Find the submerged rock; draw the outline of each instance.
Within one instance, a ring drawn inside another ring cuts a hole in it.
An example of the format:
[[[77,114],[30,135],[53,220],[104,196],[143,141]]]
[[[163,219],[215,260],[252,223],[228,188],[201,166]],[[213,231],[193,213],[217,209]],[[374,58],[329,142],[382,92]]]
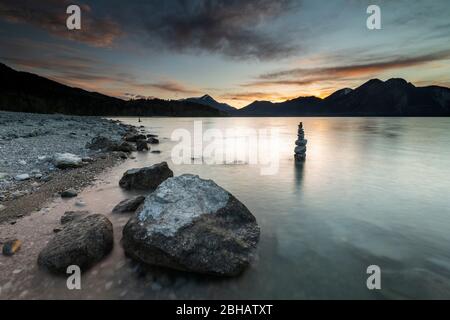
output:
[[[69,153],[56,153],[53,159],[53,162],[56,167],[60,169],[72,168],[76,168],[82,166],[83,163],[81,158],[73,154]]]
[[[142,151],[147,150],[148,152],[149,148],[149,147],[146,140],[139,140],[136,142],[137,150],[138,151]]]
[[[112,211],[115,213],[120,213],[133,212],[144,202],[145,198],[144,196],[137,196],[132,198],[121,201],[118,205],[116,205]]]
[[[173,172],[169,168],[166,162],[162,162],[148,167],[133,169],[126,171],[120,181],[119,180],[119,185],[123,188],[128,189],[149,190],[153,190],[157,188],[163,181],[170,177],[173,177]]]
[[[21,245],[21,241],[16,239],[12,240],[10,240],[4,243],[2,250],[3,255],[7,256],[11,256],[13,255],[20,249]]]
[[[111,223],[104,215],[98,214],[93,214],[82,218],[74,220],[68,223],[52,238],[44,249],[40,253],[38,257],[38,262],[39,266],[56,273],[65,273],[68,266],[73,265],[77,265],[84,271],[107,255],[113,249],[113,228]]]
[[[204,180],[194,175],[184,175],[167,179],[152,193],[147,197],[141,209],[137,211],[124,228],[123,233],[123,247],[129,256],[148,264],[167,267],[180,270],[225,276],[239,275],[249,264],[259,239],[260,231],[255,218],[245,206],[231,194],[219,186],[211,180]]]
[[[153,137],[149,137],[147,140],[148,143],[151,144],[159,144],[159,140],[158,139]]]

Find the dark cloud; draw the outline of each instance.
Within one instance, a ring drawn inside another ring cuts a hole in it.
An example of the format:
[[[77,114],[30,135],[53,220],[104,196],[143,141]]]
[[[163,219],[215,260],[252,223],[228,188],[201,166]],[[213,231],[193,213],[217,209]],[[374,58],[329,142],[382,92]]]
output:
[[[251,58],[268,59],[284,57],[292,54],[297,50],[297,46],[290,42],[286,35],[280,34],[274,34],[263,28],[263,23],[266,27],[274,20],[292,9],[298,2],[287,0],[276,1],[270,0],[200,0],[194,1],[173,0],[154,2],[146,7],[135,10],[131,13],[140,15],[139,21],[150,44],[160,44],[164,47],[179,52],[196,52],[203,51],[222,54],[226,56],[237,58]]]
[[[275,20],[299,5],[299,0],[211,0],[119,1],[83,1],[79,4],[82,9],[82,31],[68,31],[65,23],[67,16],[65,11],[70,1],[45,0],[41,1],[29,0],[20,1],[12,0],[1,0],[0,5],[0,18],[13,23],[27,23],[45,30],[54,35],[100,47],[111,46],[120,35],[127,34],[124,38],[154,50],[169,50],[181,53],[199,53],[204,52],[221,54],[228,57],[244,59],[250,58],[269,59],[290,56],[298,50],[298,46],[291,42],[286,33],[268,29]]]
[[[72,2],[65,0],[42,0],[38,1],[32,0],[2,0],[0,3],[0,19],[12,23],[30,24],[46,31],[53,35],[81,42],[97,47],[106,47],[111,46],[114,40],[123,34],[117,23],[110,18],[102,16],[101,12],[94,12],[89,5],[84,4],[80,4],[82,20],[81,30],[68,30],[66,26],[66,20],[68,16],[66,13],[66,9]]]

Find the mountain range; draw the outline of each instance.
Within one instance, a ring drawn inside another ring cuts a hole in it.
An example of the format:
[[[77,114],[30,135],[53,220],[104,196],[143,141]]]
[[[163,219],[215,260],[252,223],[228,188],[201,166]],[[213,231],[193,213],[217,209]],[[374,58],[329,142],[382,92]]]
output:
[[[0,63],[0,110],[42,113],[57,113],[81,115],[112,116],[220,116],[402,116],[450,116],[450,88],[435,86],[417,87],[403,79],[394,78],[384,81],[377,79],[370,80],[355,89],[345,88],[337,91],[323,99],[314,96],[306,97],[300,97],[282,102],[275,103],[268,101],[255,101],[241,109],[237,109],[227,104],[218,102],[208,95],[200,97],[177,100],[147,99],[129,100],[127,101],[101,94],[67,86],[31,73],[16,71]]]
[[[90,92],[79,88],[74,88],[31,73],[17,71],[5,65],[0,63],[0,110],[20,112],[45,113],[56,113],[78,115],[101,116],[161,116],[214,117],[227,116],[227,114],[209,106],[187,101],[166,100],[158,99],[139,99],[127,101],[94,92]]]
[[[372,79],[355,89],[345,88],[337,91],[323,99],[315,97],[301,97],[283,102],[277,103],[266,101],[256,101],[238,111],[241,116],[450,116],[450,88],[435,86],[417,87],[403,79],[394,78],[384,81],[377,79]]]

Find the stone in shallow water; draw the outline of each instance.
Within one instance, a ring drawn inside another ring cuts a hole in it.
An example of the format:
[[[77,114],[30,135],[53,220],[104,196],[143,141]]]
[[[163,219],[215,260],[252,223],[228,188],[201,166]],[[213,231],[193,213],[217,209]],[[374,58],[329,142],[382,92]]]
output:
[[[253,256],[259,238],[260,230],[255,218],[247,208],[231,194],[219,186],[211,180],[205,180],[193,175],[184,175],[167,179],[152,193],[147,197],[142,207],[128,222],[123,231],[123,244],[125,251],[129,256],[151,265],[163,266],[180,270],[225,276],[232,276],[241,273],[249,264]]]
[[[112,211],[115,213],[120,213],[133,212],[144,202],[145,198],[144,196],[137,196],[132,198],[121,201],[118,205],[116,205]]]
[[[164,162],[148,167],[140,168],[136,169],[132,169],[125,172],[118,184],[123,188],[128,189],[149,190],[153,190],[157,188],[160,184],[162,182],[168,178],[173,176],[173,172],[169,168],[166,162]]]
[[[38,262],[39,266],[56,273],[65,273],[68,266],[73,265],[77,265],[84,271],[107,255],[113,249],[113,228],[111,222],[103,215],[97,214],[93,214],[82,218],[76,219],[65,224],[61,231],[55,234],[44,249],[40,253],[38,257]]]
[[[146,140],[138,140],[136,143],[137,151],[142,151],[147,150],[148,152],[149,148],[149,147]]]

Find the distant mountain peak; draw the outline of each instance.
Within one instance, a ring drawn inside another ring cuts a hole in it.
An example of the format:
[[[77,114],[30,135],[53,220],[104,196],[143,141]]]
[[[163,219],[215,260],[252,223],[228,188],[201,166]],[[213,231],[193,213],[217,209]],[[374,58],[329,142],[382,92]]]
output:
[[[212,100],[216,101],[215,99],[208,94],[206,94],[201,97],[200,98],[200,99],[205,100]]]
[[[195,97],[184,99],[184,100],[201,104],[206,105],[212,107],[221,111],[229,112],[235,112],[236,110],[237,109],[225,103],[221,103],[217,101],[211,96],[208,94],[206,94],[200,97]]]

